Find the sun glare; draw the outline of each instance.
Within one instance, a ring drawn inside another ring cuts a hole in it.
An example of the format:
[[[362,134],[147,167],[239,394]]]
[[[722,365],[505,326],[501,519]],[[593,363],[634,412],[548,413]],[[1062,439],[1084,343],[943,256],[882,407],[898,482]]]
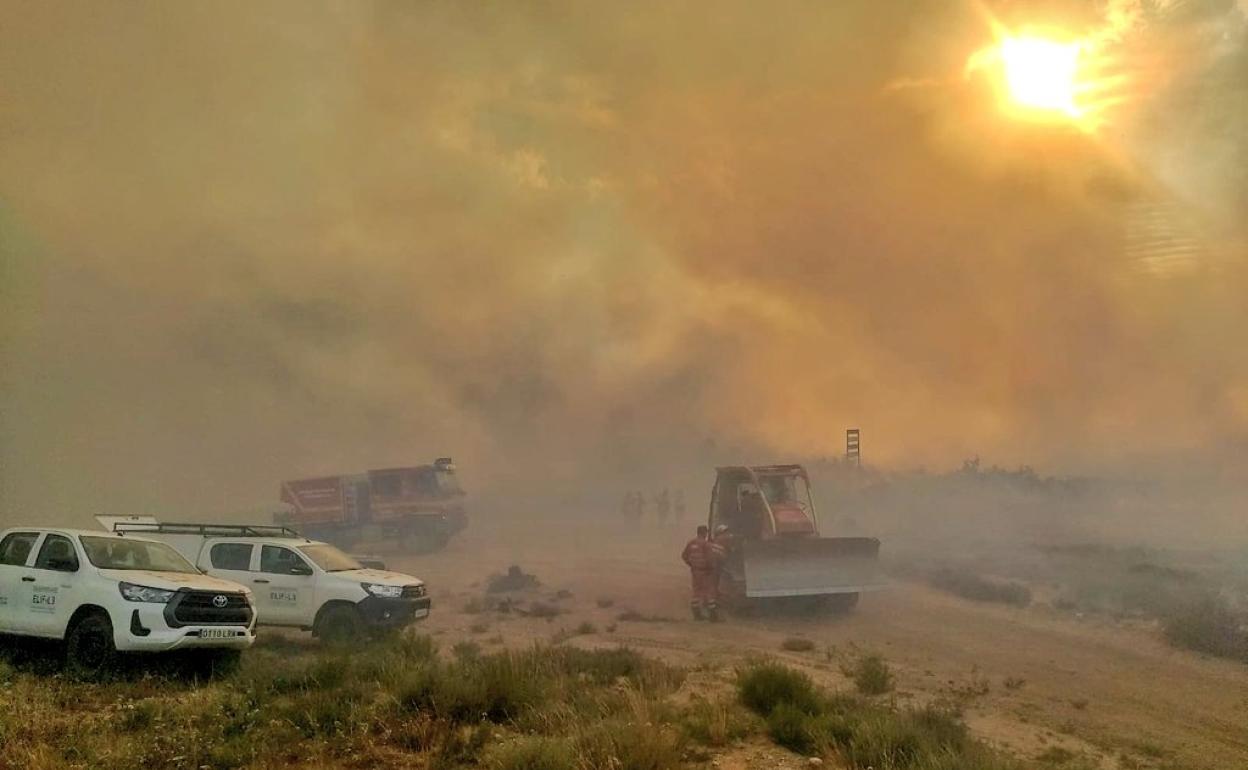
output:
[[[1026,37],[1022,38],[1007,38],[1000,43],[1000,55],[1005,83],[1009,97],[1017,106],[1037,110],[1059,111],[1073,118],[1079,117],[1080,111],[1076,102],[1077,80],[1080,50],[1080,43],[1065,43],[1039,38]]]
[[[1108,62],[1093,39],[1074,39],[1061,34],[1011,33],[998,26],[995,43],[972,54],[966,64],[966,74],[988,75],[995,86],[1002,106],[1009,116],[1024,120],[1057,121],[1073,123],[1083,130],[1091,131],[1104,122],[1103,110],[1121,100],[1122,77],[1105,75]]]

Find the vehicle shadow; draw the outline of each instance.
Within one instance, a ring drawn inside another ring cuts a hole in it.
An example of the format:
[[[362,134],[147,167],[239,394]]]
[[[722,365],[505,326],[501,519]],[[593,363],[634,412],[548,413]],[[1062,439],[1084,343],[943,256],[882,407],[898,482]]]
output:
[[[231,666],[219,664],[218,660],[190,651],[176,651],[158,654],[118,654],[107,668],[92,680],[102,682],[135,682],[145,679],[155,678],[193,685],[227,677],[235,669]],[[0,665],[7,665],[15,671],[40,677],[74,679],[65,667],[65,647],[62,641],[27,637],[0,635]]]

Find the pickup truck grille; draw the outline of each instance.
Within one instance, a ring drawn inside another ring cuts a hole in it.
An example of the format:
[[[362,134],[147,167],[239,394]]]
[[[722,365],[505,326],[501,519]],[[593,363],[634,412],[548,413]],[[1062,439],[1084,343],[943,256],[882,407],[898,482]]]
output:
[[[408,585],[403,587],[402,594],[402,598],[407,599],[420,598],[426,596],[426,589],[424,585]]]
[[[253,613],[243,594],[232,593],[201,591],[181,591],[176,593],[167,606],[165,614],[170,626],[175,627],[190,625],[250,625]],[[224,597],[223,605],[216,597]]]

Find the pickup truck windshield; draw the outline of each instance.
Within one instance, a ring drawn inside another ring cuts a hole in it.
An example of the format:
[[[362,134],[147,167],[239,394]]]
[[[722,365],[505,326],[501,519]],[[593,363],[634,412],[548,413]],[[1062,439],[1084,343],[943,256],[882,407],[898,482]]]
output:
[[[133,570],[145,570],[197,574],[198,570],[174,549],[162,543],[111,537],[101,537],[83,536],[81,542],[88,558],[93,565],[102,569]]]
[[[321,544],[299,547],[300,551],[326,572],[334,572],[347,570],[362,569],[362,565],[353,558],[331,545]]]

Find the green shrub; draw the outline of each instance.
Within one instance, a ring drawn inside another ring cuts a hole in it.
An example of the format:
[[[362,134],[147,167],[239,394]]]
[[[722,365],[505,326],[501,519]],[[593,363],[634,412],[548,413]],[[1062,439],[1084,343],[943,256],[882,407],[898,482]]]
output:
[[[577,770],[577,755],[570,741],[566,739],[535,736],[523,736],[501,745],[487,754],[486,766],[492,770]]]
[[[644,657],[635,651],[625,647],[589,650],[572,647],[561,647],[553,649],[536,651],[532,654],[540,656],[545,665],[552,666],[557,673],[586,679],[595,684],[610,684],[622,679],[639,686],[659,691],[672,690],[679,687],[684,677],[683,672],[656,660]]]
[[[777,704],[767,717],[766,721],[768,734],[775,743],[797,753],[805,755],[813,753],[816,748],[815,732],[812,728],[812,715],[788,702],[782,702]]]
[[[733,701],[709,701],[697,697],[680,715],[681,726],[687,736],[704,746],[721,747],[742,739],[754,732],[758,725],[757,717]]]
[[[387,651],[404,659],[421,661],[433,659],[437,653],[437,646],[432,637],[425,635],[400,635],[389,641]]]
[[[919,766],[919,760],[930,753],[924,739],[924,735],[908,720],[898,718],[893,714],[879,713],[864,719],[858,726],[844,750],[846,757],[854,767],[890,767],[907,768]]]
[[[855,666],[845,672],[852,677],[859,692],[865,695],[878,695],[890,691],[893,686],[893,676],[887,664],[881,656],[872,654],[862,657]]]
[[[587,768],[610,768],[614,770],[666,770],[683,767],[684,738],[668,727],[627,721],[607,720],[591,727],[578,736],[576,746],[581,766]]]
[[[478,725],[469,727],[455,727],[446,733],[443,740],[434,752],[428,770],[456,770],[467,765],[475,765],[490,737],[490,727]]]
[[[345,686],[332,689],[314,689],[301,693],[276,712],[287,720],[307,738],[322,736],[347,735],[357,731],[367,724],[369,718],[362,708],[365,702],[365,694],[355,686]]]
[[[126,732],[135,732],[145,730],[149,728],[158,721],[163,712],[162,704],[154,700],[144,700],[132,705],[124,711],[119,724],[120,729]]]
[[[781,704],[787,704],[807,713],[817,713],[821,706],[819,696],[810,677],[804,673],[774,662],[763,662],[753,664],[739,671],[737,678],[737,690],[742,703],[756,713],[765,717]]]
[[[521,656],[509,652],[486,656],[464,656],[449,664],[430,663],[412,672],[398,689],[397,700],[401,708],[408,711],[425,710],[455,723],[484,721],[501,721],[513,718],[525,708],[539,702],[545,697],[544,680],[534,675]]]

